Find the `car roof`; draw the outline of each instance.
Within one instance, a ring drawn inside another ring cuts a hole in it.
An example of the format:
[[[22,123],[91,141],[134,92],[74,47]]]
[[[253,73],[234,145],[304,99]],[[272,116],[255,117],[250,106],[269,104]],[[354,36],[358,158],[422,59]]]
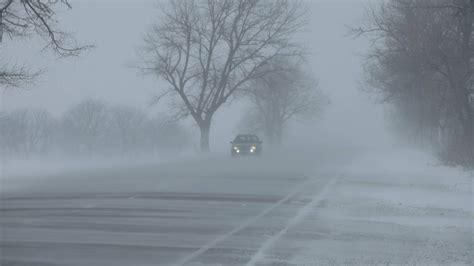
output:
[[[250,137],[257,137],[257,138],[259,137],[255,134],[238,134],[237,137],[241,136]]]

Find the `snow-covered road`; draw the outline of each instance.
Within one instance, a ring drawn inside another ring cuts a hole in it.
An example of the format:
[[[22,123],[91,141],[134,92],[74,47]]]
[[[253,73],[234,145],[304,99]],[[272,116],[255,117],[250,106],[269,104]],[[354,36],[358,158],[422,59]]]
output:
[[[3,178],[2,182],[0,215],[1,237],[0,265],[267,265],[412,264],[471,264],[473,259],[472,196],[472,177],[467,173],[447,168],[426,165],[417,153],[399,155],[325,153],[316,159],[306,156],[284,156],[280,158],[242,159],[235,160],[211,158],[174,163],[136,165]]]

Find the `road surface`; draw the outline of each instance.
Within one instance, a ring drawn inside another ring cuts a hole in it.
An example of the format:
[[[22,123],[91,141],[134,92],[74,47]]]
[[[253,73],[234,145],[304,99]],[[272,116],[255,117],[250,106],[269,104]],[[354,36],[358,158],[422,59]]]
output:
[[[472,178],[445,168],[437,168],[429,173],[423,167],[403,169],[376,161],[377,156],[362,161],[358,155],[344,153],[317,157],[319,158],[284,156],[277,158],[243,159],[211,158],[169,163],[101,168],[3,178],[2,182],[0,214],[0,265],[6,265],[203,265],[321,265],[438,264],[470,265],[473,257],[472,202]]]

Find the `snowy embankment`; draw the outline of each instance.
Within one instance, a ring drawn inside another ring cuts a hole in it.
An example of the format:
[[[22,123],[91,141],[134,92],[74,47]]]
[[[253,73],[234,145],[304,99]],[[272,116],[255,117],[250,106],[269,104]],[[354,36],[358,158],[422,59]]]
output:
[[[294,264],[313,263],[369,265],[390,264],[444,264],[473,265],[473,206],[474,206],[472,173],[460,169],[434,165],[435,160],[423,153],[412,151],[372,153],[359,157],[342,169],[342,177],[329,196],[286,237],[304,234],[306,240],[294,242],[295,245],[302,247],[303,252],[293,258]]]

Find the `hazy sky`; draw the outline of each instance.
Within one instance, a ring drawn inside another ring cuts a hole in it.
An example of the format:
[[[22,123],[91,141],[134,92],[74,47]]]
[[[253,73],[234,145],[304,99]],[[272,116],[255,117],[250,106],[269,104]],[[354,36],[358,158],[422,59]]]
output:
[[[62,28],[75,32],[78,40],[96,45],[95,49],[85,53],[81,57],[58,60],[49,54],[39,52],[41,47],[36,40],[27,40],[13,43],[8,40],[2,45],[1,57],[20,64],[27,63],[35,68],[44,68],[45,72],[35,85],[27,90],[2,92],[1,106],[4,111],[20,107],[43,107],[58,115],[71,105],[87,98],[98,98],[111,103],[128,104],[143,108],[151,114],[164,110],[164,106],[149,107],[148,103],[152,95],[165,85],[154,78],[140,75],[132,66],[137,62],[136,48],[140,46],[143,35],[156,19],[158,12],[154,1],[99,1],[70,1],[74,8],[70,11],[62,12],[59,16]],[[346,26],[362,21],[363,1],[322,1],[310,1],[310,24],[303,37],[304,43],[310,51],[310,70],[319,81],[321,87],[331,98],[332,104],[317,122],[299,126],[298,135],[304,135],[310,139],[317,135],[321,139],[342,138],[350,142],[372,142],[386,140],[382,114],[380,106],[375,106],[370,96],[360,91],[358,83],[362,80],[362,54],[367,50],[367,41],[362,39],[354,40],[347,36]],[[227,147],[228,142],[237,131],[236,125],[240,119],[243,104],[237,103],[217,113],[211,133],[214,137],[211,145],[222,148]]]

